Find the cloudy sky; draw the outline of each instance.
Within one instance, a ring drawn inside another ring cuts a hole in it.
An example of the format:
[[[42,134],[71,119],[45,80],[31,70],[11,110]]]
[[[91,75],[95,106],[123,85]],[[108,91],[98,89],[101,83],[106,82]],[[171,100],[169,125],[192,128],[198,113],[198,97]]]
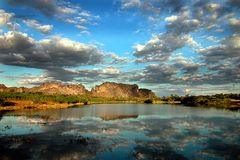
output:
[[[240,0],[133,0],[70,0],[0,0],[0,82],[10,86],[24,86],[29,87],[49,81],[55,81],[73,83],[82,83],[88,88],[106,81],[110,81],[134,84],[151,89],[161,96],[173,94],[206,94],[240,92]]]

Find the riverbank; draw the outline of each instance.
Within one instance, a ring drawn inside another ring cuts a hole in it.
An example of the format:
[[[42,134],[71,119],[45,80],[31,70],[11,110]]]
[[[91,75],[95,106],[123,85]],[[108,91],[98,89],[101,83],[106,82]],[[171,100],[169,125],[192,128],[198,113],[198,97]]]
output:
[[[24,110],[37,109],[41,110],[48,109],[58,109],[69,108],[79,106],[79,107],[84,105],[84,103],[77,103],[73,104],[63,103],[49,102],[45,102],[39,103],[41,102],[36,102],[29,100],[9,100],[5,102],[0,106],[0,111],[9,111]]]
[[[121,98],[119,97],[115,98],[99,97],[95,97],[91,95],[55,95],[57,94],[51,95],[39,93],[30,93],[8,92],[0,92],[0,111],[8,111],[6,110],[12,111],[19,110],[38,109],[42,110],[43,109],[59,109],[73,107],[77,107],[90,104],[177,104],[182,104],[186,106],[193,107],[210,107],[227,109],[232,110],[240,110],[240,103],[239,94],[231,94],[223,95],[223,94],[207,96],[186,96],[178,97],[180,96],[162,97],[158,97],[150,99],[148,98],[141,98],[137,97],[127,98]]]
[[[37,110],[56,109],[60,109],[76,107],[81,107],[86,105],[95,104],[144,104],[144,101],[106,101],[98,102],[100,101],[83,103],[82,102],[74,103],[68,103],[48,102],[36,102],[29,100],[9,100],[5,102],[5,104],[0,105],[0,111],[17,111],[26,110],[24,111],[31,110]],[[213,108],[226,109],[234,111],[240,110],[240,104],[239,106],[240,101],[233,100],[231,104],[227,105],[185,105],[191,107],[196,107]],[[154,102],[149,104],[171,104],[180,105],[181,103],[182,102],[176,101],[169,101],[171,102],[163,101],[152,101]]]

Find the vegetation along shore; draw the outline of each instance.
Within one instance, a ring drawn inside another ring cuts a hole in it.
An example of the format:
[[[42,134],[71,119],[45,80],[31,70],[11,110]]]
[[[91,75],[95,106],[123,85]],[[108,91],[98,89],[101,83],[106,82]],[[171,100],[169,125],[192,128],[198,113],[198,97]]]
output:
[[[204,96],[201,95],[197,96],[192,96],[188,95],[184,96],[173,95],[166,97],[157,97],[153,91],[146,89],[139,89],[138,85],[133,85],[118,83],[110,82],[106,82],[102,84],[95,87],[90,91],[86,90],[84,86],[80,84],[79,85],[54,83],[46,83],[36,87],[30,88],[18,87],[7,87],[1,83],[0,88],[0,110],[11,110],[34,109],[46,109],[59,108],[78,107],[89,104],[106,104],[143,103],[166,104],[183,104],[189,106],[199,106],[225,108],[233,110],[237,110],[240,109],[240,94],[220,94]]]

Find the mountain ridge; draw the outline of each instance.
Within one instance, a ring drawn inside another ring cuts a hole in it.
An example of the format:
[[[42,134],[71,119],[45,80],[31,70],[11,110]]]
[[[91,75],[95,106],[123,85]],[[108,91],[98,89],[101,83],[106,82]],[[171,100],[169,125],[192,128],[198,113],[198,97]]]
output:
[[[21,92],[40,93],[47,94],[68,95],[85,95],[87,94],[96,97],[115,98],[113,97],[122,98],[131,98],[135,97],[144,98],[152,98],[156,97],[155,93],[149,89],[141,88],[136,84],[128,84],[112,82],[105,82],[92,88],[89,92],[84,85],[80,84],[67,84],[56,82],[47,82],[31,88],[21,87],[7,87],[3,84],[0,84],[0,92],[18,92],[23,93]]]

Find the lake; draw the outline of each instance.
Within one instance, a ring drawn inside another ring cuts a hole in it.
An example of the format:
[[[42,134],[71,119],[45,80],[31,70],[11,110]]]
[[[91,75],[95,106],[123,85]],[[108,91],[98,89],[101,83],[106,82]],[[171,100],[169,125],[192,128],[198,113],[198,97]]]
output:
[[[100,104],[98,105],[90,105],[79,108],[73,108],[54,110],[39,110],[11,112],[1,113],[0,122],[0,159],[59,159],[63,160],[72,159],[94,159],[112,160],[155,159],[171,159],[175,160],[188,159],[206,159],[211,160],[236,159],[240,159],[240,112],[235,112],[227,110],[211,108],[191,107],[187,107],[179,105],[139,104]]]

